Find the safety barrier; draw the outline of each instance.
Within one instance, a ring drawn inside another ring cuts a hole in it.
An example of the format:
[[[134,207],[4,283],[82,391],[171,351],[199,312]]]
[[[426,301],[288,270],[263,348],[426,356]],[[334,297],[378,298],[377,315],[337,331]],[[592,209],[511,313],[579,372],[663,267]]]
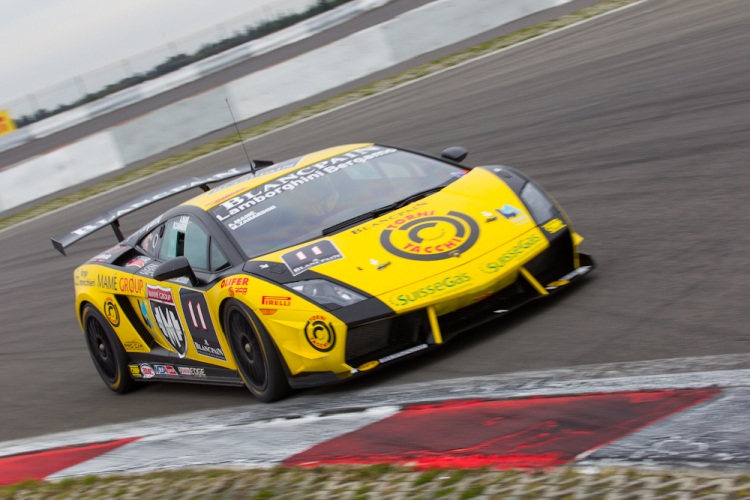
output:
[[[266,69],[253,73],[207,92],[169,105],[130,121],[42,156],[23,162],[0,172],[0,212],[114,170],[231,125],[231,117],[226,107],[226,99],[230,102],[238,120],[244,120],[335,88],[368,75],[548,8],[566,3],[571,0],[437,0],[379,25],[357,32],[342,39]],[[154,94],[180,84],[185,78],[196,78],[232,64],[246,55],[218,55],[183,69],[191,75],[173,73],[172,79],[157,80],[139,91]],[[89,106],[101,114],[125,105],[124,91]],[[49,134],[59,123],[46,124],[40,121],[30,134]],[[360,8],[371,7],[388,0],[364,0],[344,5]],[[322,21],[319,16],[305,22],[305,30],[322,29]],[[79,123],[86,119],[79,113],[58,120]],[[301,35],[286,33],[285,44]],[[35,185],[40,177],[44,177],[43,188]],[[339,20],[350,14],[338,11]],[[255,45],[253,50],[272,50]],[[237,46],[238,52],[251,50]]]

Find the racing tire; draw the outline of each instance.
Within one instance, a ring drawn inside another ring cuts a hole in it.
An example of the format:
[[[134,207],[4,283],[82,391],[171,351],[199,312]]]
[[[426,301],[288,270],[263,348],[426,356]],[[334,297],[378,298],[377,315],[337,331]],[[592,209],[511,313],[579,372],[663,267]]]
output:
[[[114,392],[122,394],[130,391],[135,387],[135,383],[131,376],[128,368],[129,358],[116,334],[102,314],[93,306],[89,304],[84,307],[82,318],[84,333],[89,352],[95,367],[107,387]]]
[[[229,344],[240,375],[250,391],[255,397],[264,402],[272,402],[283,398],[291,392],[281,360],[274,344],[264,326],[254,313],[244,304],[234,299],[231,299],[224,309],[223,323]]]

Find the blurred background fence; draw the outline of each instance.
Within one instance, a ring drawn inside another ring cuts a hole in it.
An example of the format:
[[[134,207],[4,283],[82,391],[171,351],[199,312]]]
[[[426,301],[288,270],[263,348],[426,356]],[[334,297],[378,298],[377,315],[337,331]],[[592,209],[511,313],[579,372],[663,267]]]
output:
[[[352,0],[273,0],[248,12],[185,37],[171,41],[149,51],[140,53],[49,87],[30,92],[24,96],[0,104],[0,110],[9,110],[19,128],[122,90],[169,73],[202,59],[278,31],[343,4]]]

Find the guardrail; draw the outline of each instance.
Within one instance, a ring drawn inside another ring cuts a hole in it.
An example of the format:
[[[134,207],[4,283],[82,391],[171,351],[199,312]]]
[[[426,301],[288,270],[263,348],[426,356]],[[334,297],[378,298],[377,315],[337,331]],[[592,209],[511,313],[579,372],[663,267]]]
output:
[[[386,4],[392,0],[355,0],[329,11],[298,23],[285,29],[259,39],[251,41],[184,67],[158,78],[141,83],[105,97],[24,127],[11,134],[0,136],[0,152],[17,147],[29,142],[75,126],[86,121],[163,93],[234,65],[309,37],[347,21],[363,13]]]
[[[225,101],[229,99],[238,120],[244,120],[335,88],[352,81],[537,12],[566,3],[571,0],[437,0],[381,24],[353,34],[337,41],[276,65],[251,74],[206,92],[169,105],[45,155],[21,163],[0,172],[0,212],[107,173],[232,124]],[[361,4],[382,2],[386,0],[363,0]],[[71,123],[84,117],[70,117]],[[41,171],[45,182],[38,181]],[[96,158],[102,158],[101,165],[97,165]]]

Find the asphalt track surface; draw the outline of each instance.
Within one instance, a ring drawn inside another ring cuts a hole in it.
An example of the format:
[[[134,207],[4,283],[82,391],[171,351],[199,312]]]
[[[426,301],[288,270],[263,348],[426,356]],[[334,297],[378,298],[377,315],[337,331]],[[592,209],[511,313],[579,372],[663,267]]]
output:
[[[586,237],[582,248],[596,257],[599,269],[573,290],[462,335],[440,350],[351,383],[300,392],[293,397],[302,399],[310,394],[354,394],[362,388],[470,376],[601,363],[748,352],[747,271],[750,267],[749,237],[750,159],[750,10],[744,0],[650,0],[642,4],[322,116],[249,143],[253,156],[281,160],[334,144],[371,141],[436,152],[457,143],[470,149],[468,164],[507,164],[523,170],[543,184],[565,206],[579,233]],[[242,148],[235,147],[0,234],[0,440],[152,417],[174,416],[185,411],[258,404],[245,389],[158,383],[122,397],[109,392],[97,376],[74,315],[73,269],[115,240],[105,229],[71,248],[66,259],[52,249],[49,238],[156,184],[243,164]],[[122,221],[127,233],[179,201],[174,198],[148,208]]]

